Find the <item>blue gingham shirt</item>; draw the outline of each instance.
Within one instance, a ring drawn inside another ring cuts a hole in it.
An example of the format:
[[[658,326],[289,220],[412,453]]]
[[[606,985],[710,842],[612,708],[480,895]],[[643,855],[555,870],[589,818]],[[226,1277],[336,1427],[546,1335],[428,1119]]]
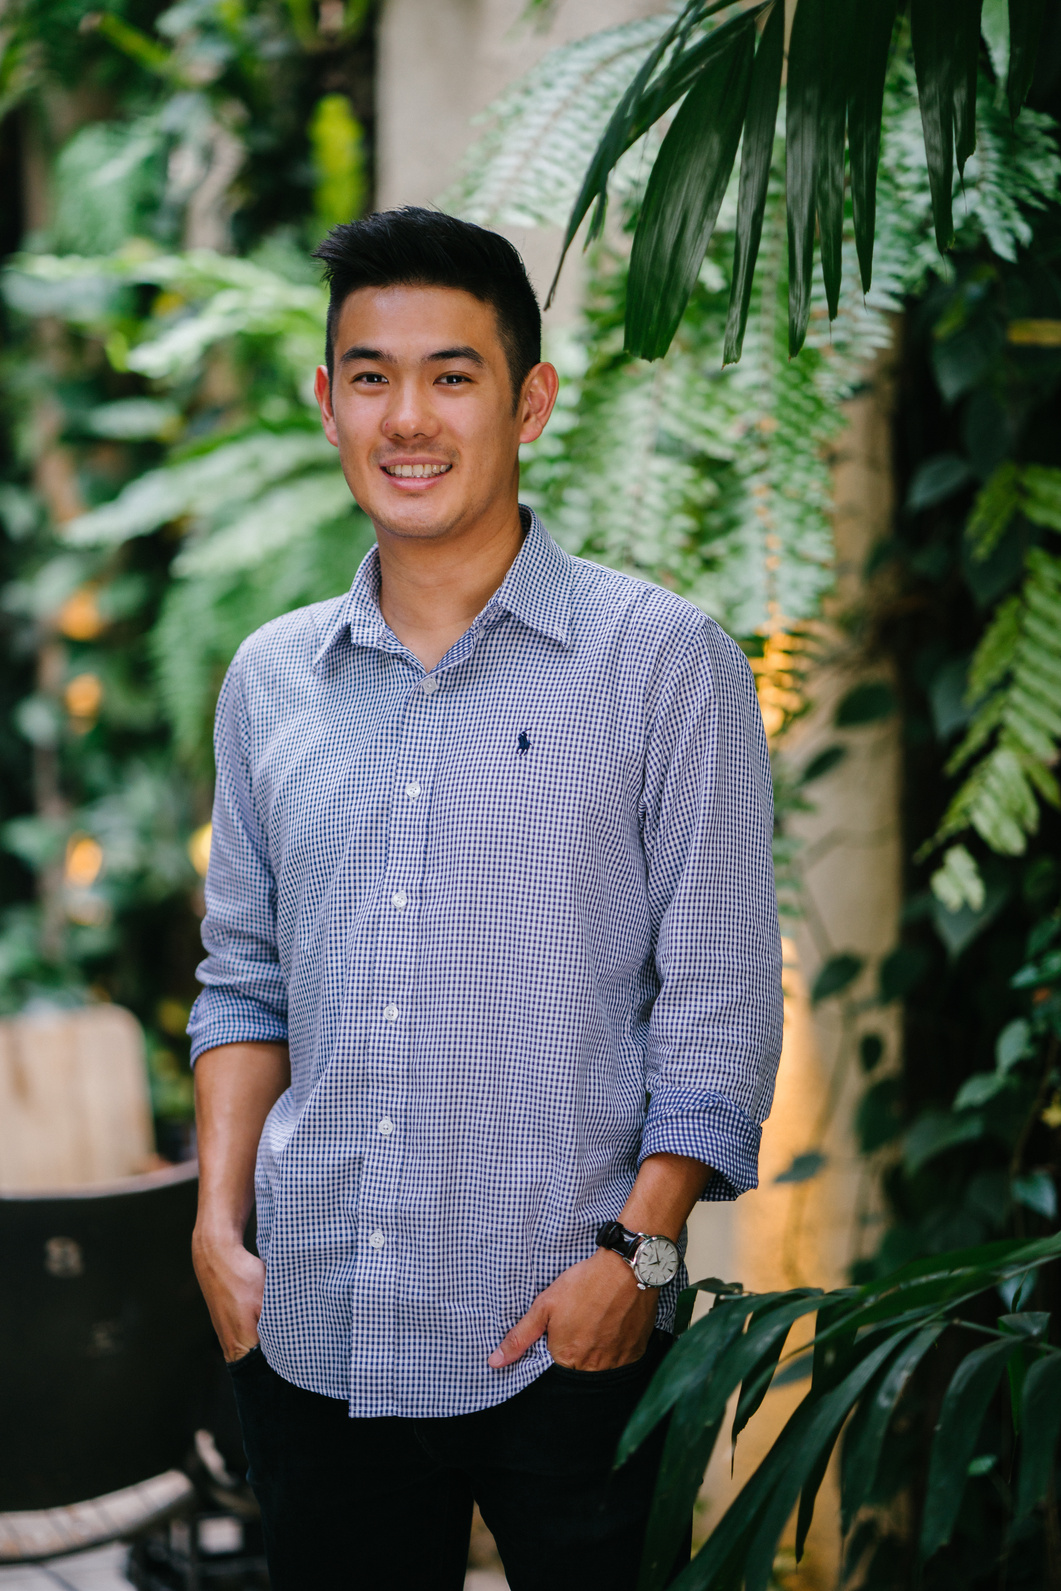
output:
[[[751,674],[740,649],[682,597],[564,553],[526,509],[527,536],[501,588],[430,674],[390,630],[380,613],[378,551],[369,552],[346,595],[280,617],[248,638],[232,663],[217,706],[217,779],[199,995],[189,1025],[195,1057],[207,1048],[245,1040],[289,1041],[292,1081],[267,1118],[256,1162],[258,1241],[267,1271],[259,1338],[270,1366],[295,1385],[348,1401],[351,1416],[446,1416],[494,1405],[528,1385],[551,1362],[544,1339],[513,1366],[493,1371],[486,1358],[546,1285],[594,1250],[598,1225],[618,1215],[644,1156],[672,1150],[713,1168],[704,1197],[726,1200],[755,1185],[760,1126],[769,1110],[781,1038],[780,947],[771,861],[772,801],[767,752]],[[659,1324],[671,1322],[678,1283],[661,1295]]]

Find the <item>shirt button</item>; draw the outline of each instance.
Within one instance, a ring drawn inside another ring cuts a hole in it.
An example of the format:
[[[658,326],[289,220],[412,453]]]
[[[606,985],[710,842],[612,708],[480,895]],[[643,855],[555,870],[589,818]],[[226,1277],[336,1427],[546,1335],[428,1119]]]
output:
[[[411,781],[405,785],[405,794],[411,799],[415,799],[421,794],[421,785],[416,781]]]
[[[378,1124],[378,1130],[383,1136],[388,1136],[394,1131],[394,1124],[390,1118],[385,1116]]]
[[[400,910],[405,908],[408,902],[407,896],[404,891],[400,890],[391,895],[391,902],[394,907]]]
[[[388,1004],[384,1009],[383,1015],[388,1022],[395,1022],[398,1018],[399,1013],[396,1005],[392,1004]]]
[[[436,676],[432,675],[427,675],[422,682],[421,688],[424,694],[429,696],[435,693],[439,687],[439,682]]]
[[[377,1250],[381,1249],[385,1243],[385,1237],[382,1231],[376,1230],[369,1236],[369,1242],[372,1247]]]

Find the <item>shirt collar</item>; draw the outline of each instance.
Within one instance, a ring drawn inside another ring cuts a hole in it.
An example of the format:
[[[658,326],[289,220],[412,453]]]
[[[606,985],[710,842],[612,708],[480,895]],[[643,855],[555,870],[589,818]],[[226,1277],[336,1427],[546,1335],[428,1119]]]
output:
[[[566,647],[570,644],[571,558],[555,543],[532,510],[521,504],[520,513],[525,529],[524,541],[502,584],[473,624],[478,629],[505,612],[525,625]],[[379,607],[380,578],[378,548],[373,546],[360,564],[350,588],[322,635],[312,665],[317,668],[347,630],[352,644],[386,649],[389,632]]]

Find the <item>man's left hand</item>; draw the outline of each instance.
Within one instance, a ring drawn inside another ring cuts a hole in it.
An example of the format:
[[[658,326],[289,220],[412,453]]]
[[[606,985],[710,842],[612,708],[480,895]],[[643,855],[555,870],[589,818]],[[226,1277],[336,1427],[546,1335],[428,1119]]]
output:
[[[634,1362],[644,1355],[654,1326],[659,1293],[655,1289],[640,1290],[629,1266],[616,1254],[600,1248],[591,1257],[569,1268],[538,1296],[525,1316],[512,1328],[487,1360],[491,1368],[499,1369],[520,1359],[532,1344],[547,1333],[549,1352],[556,1363],[569,1368],[590,1371],[606,1370]]]

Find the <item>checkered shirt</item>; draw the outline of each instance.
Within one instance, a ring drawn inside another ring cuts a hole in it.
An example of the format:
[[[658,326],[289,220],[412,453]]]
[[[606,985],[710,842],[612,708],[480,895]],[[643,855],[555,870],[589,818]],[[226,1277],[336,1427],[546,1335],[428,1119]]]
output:
[[[769,1111],[782,1034],[781,957],[771,858],[772,802],[768,758],[752,678],[743,654],[713,621],[678,595],[564,553],[525,508],[526,538],[500,590],[431,673],[388,628],[378,606],[378,550],[370,550],[346,595],[276,618],[243,643],[223,685],[216,718],[217,779],[199,995],[189,1025],[194,1054],[244,1040],[290,1042],[291,1085],[272,1109],[261,1137],[256,1176],[258,1243],[267,1268],[260,1337],[268,1363],[293,1384],[348,1401],[351,1416],[449,1416],[495,1404],[524,1388],[552,1362],[544,1339],[512,1366],[491,1370],[486,1358],[549,1282],[594,1251],[597,1227],[619,1214],[643,1157],[670,1150],[712,1167],[704,1198],[729,1199],[756,1185],[760,1125]],[[680,1278],[660,1297],[659,1324],[671,1322]]]

